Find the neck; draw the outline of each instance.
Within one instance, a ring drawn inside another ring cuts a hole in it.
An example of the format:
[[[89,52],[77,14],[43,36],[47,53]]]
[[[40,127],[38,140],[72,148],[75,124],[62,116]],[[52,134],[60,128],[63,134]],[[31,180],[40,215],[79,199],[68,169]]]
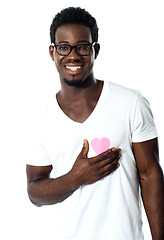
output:
[[[57,94],[57,100],[59,105],[62,110],[68,117],[77,122],[84,122],[90,115],[94,109],[98,101],[102,91],[103,86],[103,82],[95,79],[94,80],[87,84],[85,84],[85,87],[74,87],[66,86],[61,89]]]
[[[72,85],[65,83],[67,82],[61,81],[61,89],[57,95],[58,98],[63,101],[71,102],[83,99],[88,100],[92,97],[95,97],[95,94],[99,91],[97,90],[101,87],[100,85],[101,82],[95,79],[93,75],[90,78],[86,79],[84,83],[76,86],[77,85],[70,86]]]

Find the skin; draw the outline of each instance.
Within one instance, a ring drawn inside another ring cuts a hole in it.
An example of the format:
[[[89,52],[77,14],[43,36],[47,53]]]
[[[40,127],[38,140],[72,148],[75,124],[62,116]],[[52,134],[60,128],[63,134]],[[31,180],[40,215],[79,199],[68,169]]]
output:
[[[88,140],[85,140],[81,151],[75,160],[74,164],[69,172],[62,176],[54,179],[50,178],[50,174],[52,170],[52,166],[39,166],[39,167],[27,165],[28,194],[30,199],[35,205],[40,206],[54,204],[61,202],[68,197],[82,185],[86,185],[91,184],[101,179],[116,170],[119,166],[118,162],[121,156],[120,149],[113,148],[93,158],[88,158],[87,155],[89,148]],[[59,73],[61,85],[61,89],[57,94],[57,100],[63,112],[73,120],[77,122],[83,122],[88,118],[95,107],[100,96],[103,86],[103,82],[95,79],[94,77],[93,70],[94,61],[97,57],[99,52],[100,47],[97,43],[92,49],[90,56],[78,56],[74,49],[68,56],[62,56],[58,55],[51,45],[49,48],[49,52],[51,57],[54,62]],[[152,234],[153,240],[164,240],[164,180],[162,171],[159,164],[158,149],[158,139],[154,139],[149,141],[137,143],[133,143],[133,149],[138,171],[141,189],[142,198],[148,218]],[[69,24],[58,27],[55,36],[55,44],[66,42],[71,45],[76,45],[80,43],[91,43],[92,41],[90,29],[84,25],[76,24]],[[65,67],[68,66],[82,66],[78,71],[71,71]],[[80,83],[79,85],[74,83]]]
[[[95,157],[91,158],[87,158],[87,154],[89,149],[89,145],[87,140],[84,140],[84,144],[82,149],[75,162],[72,168],[68,173],[63,176],[59,177],[55,179],[49,178],[50,173],[52,169],[52,166],[41,167],[27,166],[28,186],[28,190],[29,196],[31,200],[34,204],[38,206],[55,204],[61,202],[71,195],[73,192],[81,186],[91,184],[97,181],[106,176],[115,170],[119,165],[118,161],[120,157],[119,151],[121,150],[113,148]]]
[[[97,43],[92,50],[91,55],[87,56],[80,56],[76,54],[75,49],[67,56],[61,56],[56,53],[51,45],[49,51],[52,59],[55,63],[57,69],[59,73],[61,85],[61,89],[57,95],[57,99],[60,106],[63,111],[67,115],[73,120],[79,122],[84,122],[92,112],[96,105],[101,93],[104,82],[98,81],[94,78],[93,69],[94,61],[98,55],[100,46]],[[67,24],[58,28],[56,32],[55,39],[55,43],[57,44],[65,42],[71,45],[76,45],[81,43],[85,44],[92,43],[92,40],[90,30],[88,27],[78,24]],[[76,72],[69,71],[64,67],[67,65],[72,66],[76,66],[83,65],[82,69]],[[66,79],[70,82],[78,82],[83,83],[81,87],[71,87],[63,81]]]
[[[72,194],[77,189],[81,186],[91,184],[108,175],[119,167],[120,149],[111,149],[93,158],[88,158],[87,155],[89,148],[88,140],[84,140],[83,148],[77,157],[71,171],[60,177],[53,179],[49,177],[52,170],[52,166],[41,167],[36,167],[27,165],[28,193],[31,200],[34,204],[38,206],[54,204],[61,202]],[[92,112],[95,107],[101,93],[104,82],[98,81],[94,78],[93,71],[94,60],[96,59],[99,51],[99,44],[96,44],[92,49],[90,56],[78,56],[74,49],[68,56],[60,56],[50,45],[49,52],[51,57],[54,62],[59,73],[61,85],[61,89],[57,94],[57,100],[62,110],[73,120],[79,122],[84,122]],[[63,43],[67,43],[71,45],[76,45],[80,43],[87,44],[92,42],[91,34],[89,28],[82,25],[69,24],[59,27],[56,32],[55,39],[56,44]],[[71,71],[65,68],[68,66],[82,66],[80,70],[76,71]],[[80,82],[80,87],[74,86],[70,86],[70,84],[75,82]],[[64,80],[67,79],[67,84]]]
[[[141,190],[141,195],[148,219],[152,235],[152,240],[160,240],[164,239],[164,178],[162,170],[159,163],[158,140],[156,137],[155,139],[139,143],[133,143],[133,148],[136,161],[138,170]]]

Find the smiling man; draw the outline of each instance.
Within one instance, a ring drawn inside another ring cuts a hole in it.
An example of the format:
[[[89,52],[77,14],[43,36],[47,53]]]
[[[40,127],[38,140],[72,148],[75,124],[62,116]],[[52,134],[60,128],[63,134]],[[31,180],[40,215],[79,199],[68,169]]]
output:
[[[164,186],[163,173],[159,163],[157,134],[150,107],[146,99],[137,91],[123,87],[114,83],[97,80],[94,76],[93,69],[94,62],[98,55],[100,48],[98,41],[98,29],[96,21],[88,12],[80,8],[67,8],[55,16],[50,29],[51,44],[48,51],[58,70],[61,84],[61,89],[49,103],[44,115],[40,121],[38,129],[38,140],[29,160],[27,166],[28,192],[30,200],[37,206],[54,205],[54,227],[53,231],[54,239],[69,240],[143,240],[142,225],[140,206],[140,190],[150,226],[153,240],[164,240]],[[55,177],[50,176],[51,172]]]
[[[56,37],[54,46],[56,50],[55,58],[52,51],[53,50],[50,46],[50,53],[52,58],[55,62],[56,66],[62,80],[69,85],[74,86],[79,86],[83,85],[86,79],[92,75],[93,79],[92,68],[93,70],[94,55],[90,54],[93,49],[92,36],[91,38],[90,29],[86,26],[79,24],[67,24],[59,27],[56,31]],[[98,54],[99,46],[97,43],[94,43],[95,52]],[[64,41],[61,39],[69,39],[69,41]],[[74,53],[75,50],[75,55]]]

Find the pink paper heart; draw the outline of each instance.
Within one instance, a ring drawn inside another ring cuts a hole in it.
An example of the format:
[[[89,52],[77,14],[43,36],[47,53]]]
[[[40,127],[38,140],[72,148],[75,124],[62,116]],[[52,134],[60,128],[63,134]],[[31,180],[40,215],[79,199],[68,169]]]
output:
[[[104,152],[109,149],[110,144],[110,140],[109,139],[104,137],[105,138],[98,139],[100,138],[96,138],[92,139],[91,144],[92,147],[97,154],[102,154],[100,153]]]

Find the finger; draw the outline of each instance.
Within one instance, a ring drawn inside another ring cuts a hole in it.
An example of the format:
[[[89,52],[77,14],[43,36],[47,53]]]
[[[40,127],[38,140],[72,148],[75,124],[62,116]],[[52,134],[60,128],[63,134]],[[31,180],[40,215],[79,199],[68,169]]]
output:
[[[103,154],[97,155],[98,156],[92,158],[93,163],[94,162],[98,162],[103,160],[108,159],[110,158],[112,162],[114,160],[116,156],[118,156],[121,150],[119,149],[113,148],[108,150],[107,151],[102,153]]]
[[[112,149],[108,149],[108,150],[96,156],[91,158],[92,161],[96,163],[97,162],[104,160],[106,158],[113,152]]]
[[[107,167],[106,167],[105,171],[102,172],[103,177],[104,177],[110,174],[115,171],[115,170],[119,168],[120,165],[117,161],[116,163],[111,165]]]
[[[98,167],[101,168],[102,168],[109,165],[113,163],[117,163],[120,158],[121,158],[121,154],[114,153],[112,154],[107,158],[106,159],[99,162]]]
[[[121,150],[122,149],[116,148],[118,149],[114,148],[112,148],[107,151],[99,155],[99,156],[101,160],[99,161],[109,158],[114,159],[116,155],[117,156],[118,156]]]
[[[87,140],[85,138],[83,141],[83,147],[80,154],[78,155],[82,158],[86,158],[89,150],[89,144]]]
[[[116,168],[114,167],[118,165],[118,162],[120,158],[119,156],[111,163],[110,163],[107,165],[103,167],[104,172],[107,171],[112,170],[114,168]]]

